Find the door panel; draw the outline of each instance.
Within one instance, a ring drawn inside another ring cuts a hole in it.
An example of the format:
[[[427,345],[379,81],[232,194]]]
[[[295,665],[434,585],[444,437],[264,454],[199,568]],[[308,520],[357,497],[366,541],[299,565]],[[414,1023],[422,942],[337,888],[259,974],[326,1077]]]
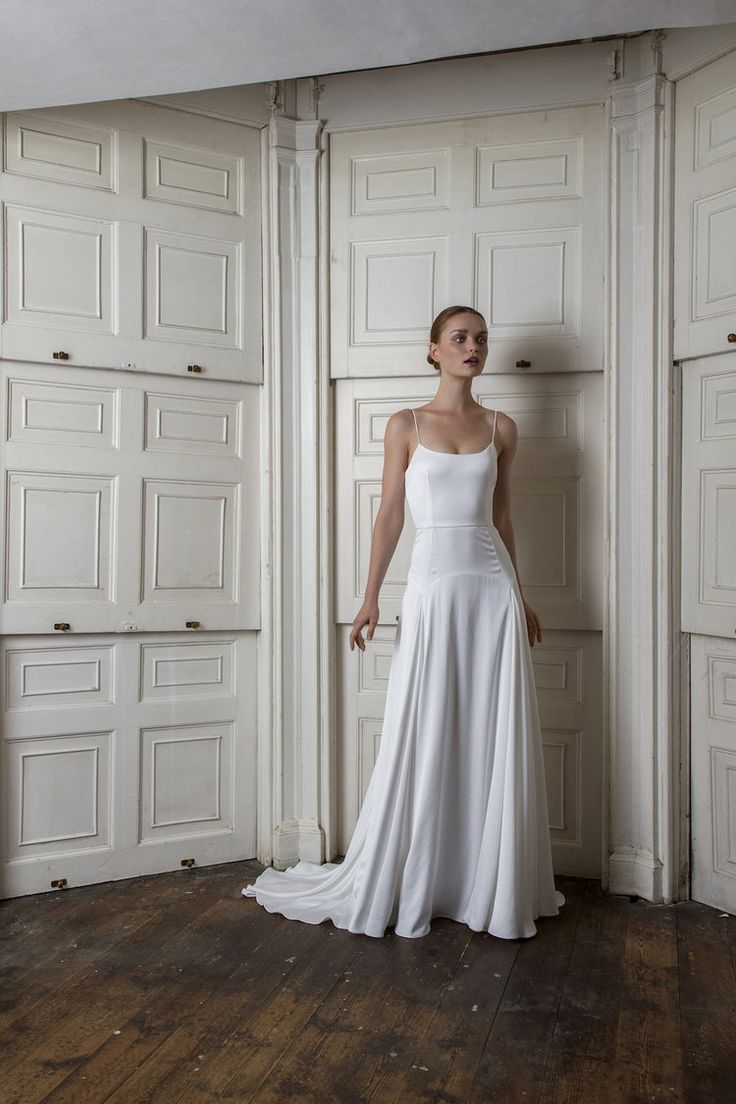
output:
[[[257,471],[257,393],[206,380],[179,381],[111,372],[7,364],[3,369],[7,414],[5,421],[6,567],[1,626],[3,633],[53,632],[55,624],[69,624],[71,632],[159,631],[185,629],[187,621],[199,622],[201,629],[256,628],[259,622],[259,557],[257,513],[246,485],[246,471]]]
[[[736,743],[734,739],[736,668],[736,394],[736,271],[733,262],[736,233],[736,52],[732,52],[676,83],[675,197],[675,356],[682,360],[682,542],[681,611],[683,632],[690,633],[690,734],[691,894],[694,899],[736,914]]]
[[[37,636],[5,638],[0,649],[4,709],[1,748],[0,801],[7,812],[2,830],[1,898],[50,889],[52,881],[64,877],[70,887],[177,868],[185,858],[200,864],[226,862],[255,854],[255,798],[256,714],[249,706],[255,699],[255,635],[206,633],[194,640],[182,639],[182,634],[102,636],[51,639]]]
[[[682,476],[683,498],[682,631],[731,638],[736,630],[736,400],[736,354],[722,354],[686,363],[683,367],[683,457]]]
[[[691,829],[692,851],[691,890],[692,898],[736,914],[736,735],[736,505],[736,354],[727,353],[685,362],[683,366],[682,487],[682,629],[691,635]]]
[[[115,102],[9,114],[6,118],[3,171],[0,179],[7,278],[6,305],[0,337],[3,358],[51,363],[61,355],[71,365],[170,373],[186,377],[191,367],[206,377],[261,382],[260,255],[260,134],[254,128],[133,101]]]
[[[386,377],[425,373],[426,335],[433,316],[448,303],[467,303],[481,309],[490,325],[488,372],[600,371],[603,366],[603,208],[604,117],[600,106],[451,122],[332,134],[330,147],[331,307],[331,362],[333,377]]]
[[[603,613],[603,498],[601,490],[605,437],[602,417],[603,381],[600,373],[528,376],[480,377],[473,388],[479,403],[508,412],[519,426],[520,444],[512,479],[514,526],[518,562],[525,592],[544,626],[544,640],[532,650],[542,729],[551,834],[556,871],[586,877],[601,877],[602,708],[601,629]],[[387,418],[397,409],[422,406],[435,390],[413,380],[342,380],[337,396],[336,449],[342,459],[337,472],[336,548],[339,661],[338,846],[345,853],[378,753],[395,629],[407,576],[415,530],[407,507],[403,530],[381,590],[380,621],[366,654],[348,650],[349,628],[363,601],[371,538],[381,494],[382,442]]]
[[[736,55],[734,51],[681,80],[676,86],[675,201],[675,254],[679,259],[674,268],[675,308],[674,356],[679,359],[710,355],[736,347],[736,273],[733,260],[736,237]]]
[[[691,893],[694,899],[736,914],[736,641],[702,635],[693,635],[691,651],[692,798],[691,819],[693,864]]]

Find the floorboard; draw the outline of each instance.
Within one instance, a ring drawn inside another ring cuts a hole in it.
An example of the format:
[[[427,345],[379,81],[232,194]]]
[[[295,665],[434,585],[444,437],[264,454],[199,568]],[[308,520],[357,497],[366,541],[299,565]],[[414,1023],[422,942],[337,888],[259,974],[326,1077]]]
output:
[[[540,918],[532,940],[502,940],[439,917],[426,937],[407,941],[390,930],[382,940],[351,934],[327,922],[305,925],[268,912],[239,891],[263,868],[253,861],[136,879],[0,902],[0,1040],[2,1104],[202,1104],[213,1101],[261,1104],[633,1104],[736,1102],[736,918],[691,901],[667,907],[605,893],[592,881],[557,877],[566,902],[558,917]]]

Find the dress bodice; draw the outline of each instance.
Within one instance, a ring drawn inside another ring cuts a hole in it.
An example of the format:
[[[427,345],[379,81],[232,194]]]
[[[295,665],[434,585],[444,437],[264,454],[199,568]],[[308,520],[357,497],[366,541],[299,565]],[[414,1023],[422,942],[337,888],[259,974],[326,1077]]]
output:
[[[441,452],[427,448],[419,440],[405,473],[405,496],[415,528],[446,526],[492,525],[492,498],[497,476],[497,452],[493,438],[486,448],[478,452],[456,454]],[[495,416],[493,434],[495,440]]]

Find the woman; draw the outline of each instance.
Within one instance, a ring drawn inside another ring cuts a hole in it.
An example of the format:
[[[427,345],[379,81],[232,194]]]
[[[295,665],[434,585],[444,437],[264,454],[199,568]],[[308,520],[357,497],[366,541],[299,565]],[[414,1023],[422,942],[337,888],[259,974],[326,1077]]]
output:
[[[380,749],[344,862],[316,864],[303,861],[280,873],[268,867],[242,894],[255,897],[267,910],[312,924],[328,918],[338,927],[380,938],[391,925],[397,935],[414,939],[428,933],[432,917],[448,917],[504,939],[528,938],[536,934],[535,917],[558,914],[565,897],[554,888],[540,729],[530,650],[542,633],[538,618],[521,594],[510,513],[510,469],[517,447],[517,426],[506,414],[488,411],[472,398],[471,383],[485,368],[488,334],[484,318],[472,308],[452,305],[440,313],[431,325],[428,360],[441,373],[437,396],[424,407],[393,413],[386,426],[381,506],[375,522],[364,604],[353,622],[349,645],[365,651],[364,626],[370,641],[379,619],[378,594],[403,528],[405,496],[417,531],[391,661]]]

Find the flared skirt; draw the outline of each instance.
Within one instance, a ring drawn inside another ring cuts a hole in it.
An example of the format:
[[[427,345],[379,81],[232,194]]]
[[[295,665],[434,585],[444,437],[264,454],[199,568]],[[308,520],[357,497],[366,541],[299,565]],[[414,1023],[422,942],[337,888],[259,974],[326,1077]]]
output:
[[[447,917],[507,940],[536,935],[536,917],[557,915],[565,899],[554,884],[540,724],[524,610],[510,559],[495,531],[418,535],[402,605],[389,674],[379,751],[343,862],[318,864],[303,860],[282,872],[269,867],[242,891],[269,911],[314,925],[329,918],[337,927],[379,938],[392,926],[399,937],[416,938],[428,933],[433,917]],[[448,543],[438,557],[438,537]]]

